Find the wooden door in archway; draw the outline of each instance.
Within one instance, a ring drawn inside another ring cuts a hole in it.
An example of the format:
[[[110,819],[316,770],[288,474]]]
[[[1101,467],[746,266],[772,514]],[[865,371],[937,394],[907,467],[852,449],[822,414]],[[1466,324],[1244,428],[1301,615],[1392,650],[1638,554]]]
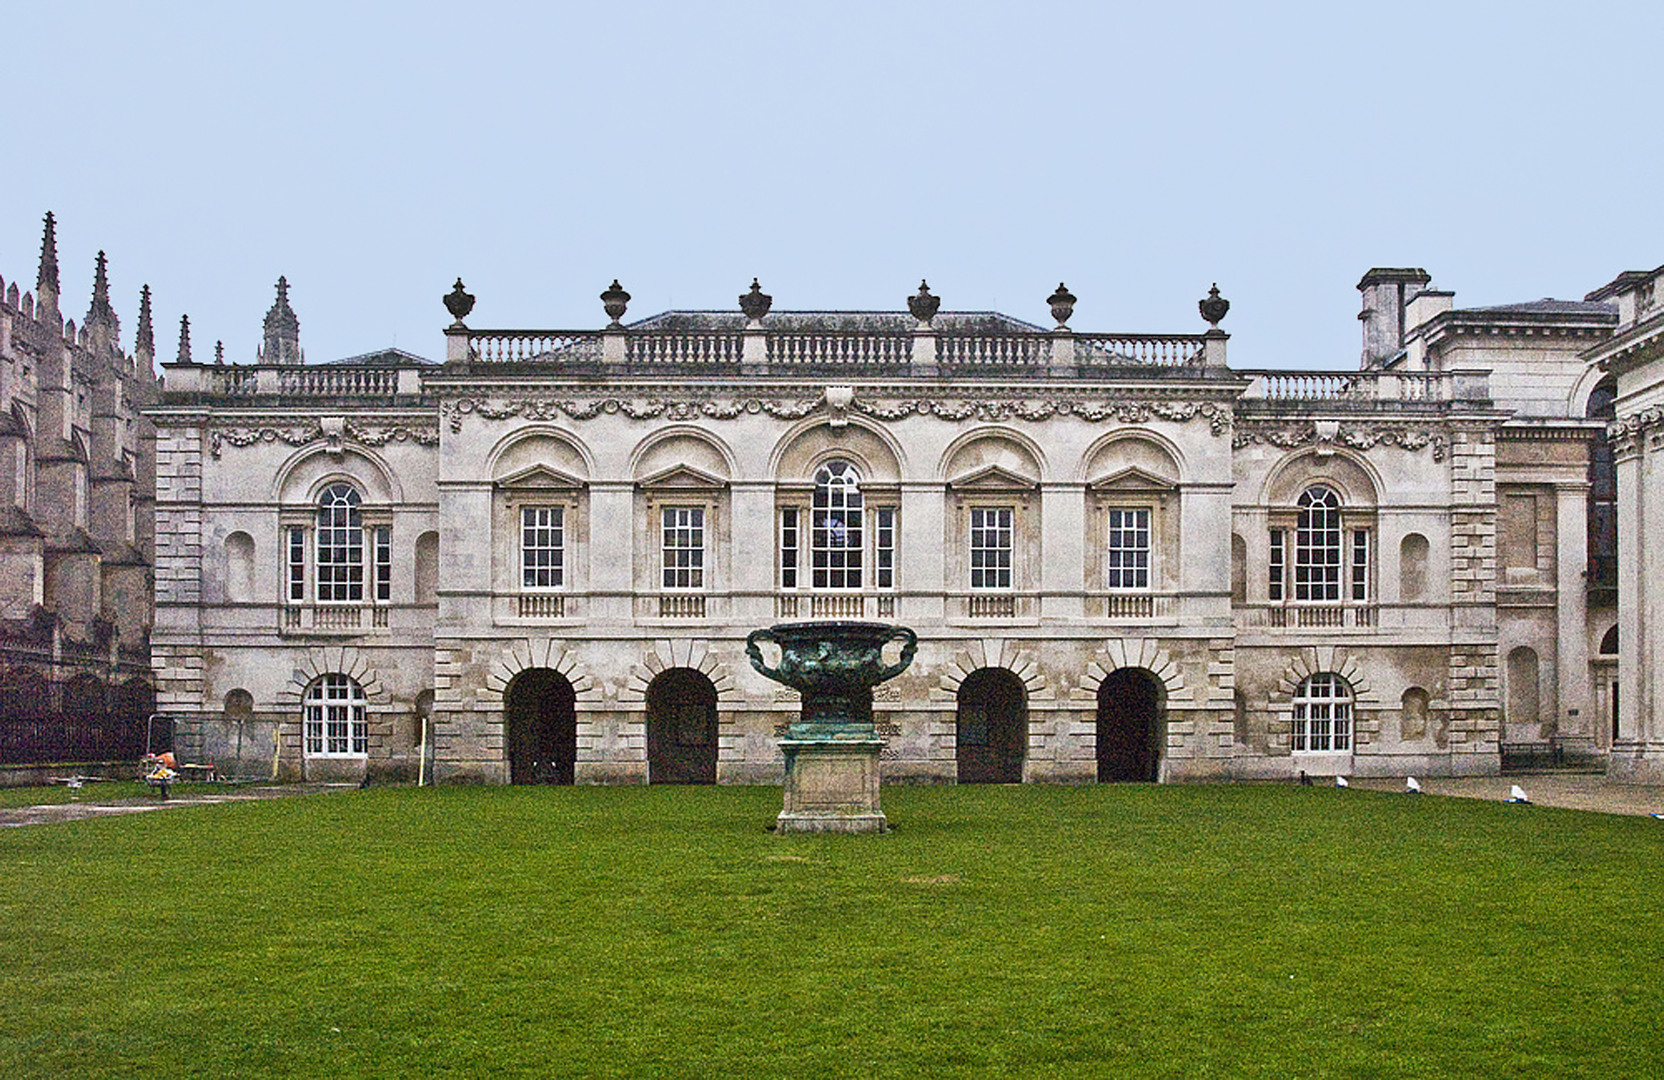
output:
[[[1097,744],[1097,774],[1099,782],[1154,782],[1158,776],[1160,738],[1163,727],[1163,687],[1153,674],[1143,669],[1121,668],[1107,676],[1099,687],[1096,730]]]
[[[520,672],[510,684],[504,696],[504,718],[510,779],[513,784],[570,784],[574,782],[576,755],[575,690],[564,675],[551,669],[533,668]]]

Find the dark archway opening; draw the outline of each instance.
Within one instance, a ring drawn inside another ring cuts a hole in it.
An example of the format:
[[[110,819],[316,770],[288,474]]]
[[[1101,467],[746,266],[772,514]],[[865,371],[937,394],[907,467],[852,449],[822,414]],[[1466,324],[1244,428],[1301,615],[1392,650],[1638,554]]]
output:
[[[716,782],[718,741],[717,734],[717,692],[711,681],[701,672],[687,668],[674,668],[662,672],[654,678],[647,691],[646,731],[649,784],[712,784]]]
[[[576,750],[575,692],[569,680],[553,669],[535,668],[522,671],[509,685],[504,698],[504,717],[511,784],[573,784],[575,774]]]
[[[1162,684],[1150,673],[1142,669],[1122,668],[1105,677],[1099,688],[1096,731],[1097,751],[1097,775],[1099,783],[1122,782],[1154,782],[1158,777],[1160,737],[1164,707]]]
[[[983,668],[968,675],[958,689],[956,723],[956,763],[958,783],[1021,783],[1028,735],[1026,688],[1014,674],[1003,669]]]

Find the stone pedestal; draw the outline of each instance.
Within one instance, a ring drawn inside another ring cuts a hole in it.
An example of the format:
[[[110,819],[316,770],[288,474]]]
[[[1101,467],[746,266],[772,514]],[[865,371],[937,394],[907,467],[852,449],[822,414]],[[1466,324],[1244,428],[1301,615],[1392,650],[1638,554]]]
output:
[[[835,739],[787,738],[779,742],[786,758],[783,809],[776,822],[777,833],[871,833],[887,831],[887,821],[880,807],[880,778],[879,759],[883,741],[875,737]]]

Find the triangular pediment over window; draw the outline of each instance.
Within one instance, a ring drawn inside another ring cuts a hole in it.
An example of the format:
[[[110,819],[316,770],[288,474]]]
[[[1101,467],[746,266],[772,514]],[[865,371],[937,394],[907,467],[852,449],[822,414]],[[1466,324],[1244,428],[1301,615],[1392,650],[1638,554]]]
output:
[[[1175,489],[1177,485],[1171,480],[1154,474],[1134,466],[1131,466],[1089,482],[1088,489],[1095,492],[1116,491],[1169,491]]]
[[[996,465],[989,465],[948,481],[949,488],[956,491],[1033,491],[1038,489],[1039,483],[1035,480]]]
[[[728,481],[716,475],[685,464],[675,464],[637,480],[638,487],[654,489],[702,490],[712,490],[727,487]]]
[[[495,480],[496,487],[528,490],[579,490],[588,486],[584,480],[543,464],[535,464]]]

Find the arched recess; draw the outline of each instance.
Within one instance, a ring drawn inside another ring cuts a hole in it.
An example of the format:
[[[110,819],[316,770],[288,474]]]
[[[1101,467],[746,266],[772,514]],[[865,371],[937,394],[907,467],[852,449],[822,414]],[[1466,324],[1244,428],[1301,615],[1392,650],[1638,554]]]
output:
[[[225,540],[225,585],[227,601],[235,603],[252,601],[256,598],[255,587],[255,541],[247,532],[233,531]]]
[[[1246,540],[1239,534],[1233,533],[1231,537],[1231,592],[1233,604],[1241,605],[1247,603],[1247,586],[1248,558]]]
[[[1026,687],[1015,674],[1003,668],[987,667],[968,673],[957,688],[955,725],[956,775],[958,783],[1021,783],[1028,741],[1028,716]]]
[[[852,418],[842,427],[834,427],[821,418],[798,423],[779,440],[771,457],[771,472],[778,480],[810,483],[821,463],[834,458],[846,459],[854,463],[865,483],[898,484],[903,473],[905,457],[902,448],[889,431]]]
[[[648,779],[650,784],[712,784],[716,782],[718,749],[717,689],[707,675],[693,668],[674,667],[655,675],[646,692],[646,745],[648,761]]]
[[[1348,451],[1336,449],[1322,455],[1310,449],[1289,454],[1269,471],[1262,490],[1263,506],[1292,507],[1303,491],[1317,485],[1334,488],[1345,507],[1352,509],[1377,506],[1384,484],[1369,460]]]
[[[1165,686],[1155,673],[1140,667],[1121,667],[1108,674],[1097,686],[1096,741],[1097,778],[1100,783],[1123,782],[1153,782],[1158,779],[1161,751],[1165,741]]]
[[[365,502],[374,505],[397,505],[404,501],[402,486],[395,472],[380,455],[366,448],[355,446],[332,451],[321,444],[310,444],[290,456],[279,468],[274,477],[272,491],[274,500],[284,505],[313,504],[328,484],[345,481],[363,490]]]
[[[414,545],[413,592],[415,603],[422,605],[432,605],[437,603],[437,592],[439,577],[439,534],[435,531],[425,531],[418,536]]]
[[[497,482],[540,467],[578,480],[587,481],[594,473],[593,455],[587,445],[569,433],[550,425],[536,424],[520,428],[503,438],[487,455],[487,474]]]
[[[510,784],[573,784],[575,779],[577,737],[576,694],[572,682],[555,669],[532,667],[518,672],[507,685],[503,697],[505,745]]]
[[[630,474],[637,482],[679,467],[689,468],[722,480],[731,480],[736,470],[733,453],[726,443],[701,429],[685,425],[674,425],[655,432],[643,439],[631,453]]]
[[[1181,670],[1157,640],[1141,638],[1111,638],[1087,666],[1081,681],[1081,689],[1085,694],[1095,698],[1104,680],[1116,671],[1126,668],[1142,669],[1149,672],[1161,683],[1164,705],[1170,706],[1176,703],[1190,704],[1195,699],[1184,683]]]
[[[1426,690],[1418,686],[1413,686],[1402,692],[1400,706],[1400,740],[1407,742],[1420,740],[1427,737],[1429,731],[1430,695]]]
[[[1599,655],[1605,656],[1609,655],[1613,656],[1618,655],[1619,649],[1618,627],[1613,624],[1602,637],[1598,649]]]
[[[1178,486],[1185,481],[1184,455],[1177,445],[1153,432],[1141,430],[1121,430],[1102,436],[1083,454],[1081,479],[1089,483],[1098,482],[1129,470]]]
[[[602,703],[603,697],[601,690],[576,655],[560,640],[553,638],[527,639],[507,641],[507,651],[492,664],[487,674],[481,696],[490,702],[500,702],[511,681],[522,671],[546,668],[558,672],[572,684],[577,704],[594,708]]]
[[[1001,427],[981,427],[965,433],[953,440],[943,453],[938,469],[939,478],[950,482],[989,472],[997,472],[1034,484],[1040,483],[1046,475],[1045,455],[1040,446],[1021,432]]]
[[[285,711],[297,716],[306,689],[324,675],[335,674],[347,676],[359,685],[370,708],[385,707],[389,702],[389,696],[368,656],[351,646],[311,647],[292,671],[290,678],[277,695],[277,703]]]
[[[1426,537],[1418,533],[1409,533],[1403,537],[1400,546],[1399,586],[1401,600],[1406,602],[1422,600],[1427,594],[1427,578],[1430,547]]]
[[[254,709],[254,700],[252,694],[247,689],[235,688],[226,693],[223,700],[223,713],[226,718],[232,720],[247,720],[252,718]]]
[[[619,690],[618,700],[621,705],[640,705],[646,702],[649,687],[660,674],[676,668],[686,668],[699,673],[711,683],[720,702],[737,704],[740,700],[730,670],[713,655],[709,640],[697,638],[678,638],[652,642],[644,652],[640,661],[632,666],[625,684]]]

